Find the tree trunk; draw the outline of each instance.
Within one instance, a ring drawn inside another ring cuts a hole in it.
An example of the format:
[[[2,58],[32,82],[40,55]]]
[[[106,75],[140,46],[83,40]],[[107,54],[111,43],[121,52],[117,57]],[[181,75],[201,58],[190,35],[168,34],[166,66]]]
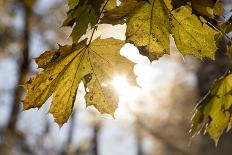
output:
[[[94,131],[93,144],[93,155],[99,155],[98,150],[98,137],[100,125],[99,125],[97,121],[94,127]]]
[[[29,68],[29,50],[30,32],[30,18],[32,13],[32,9],[24,4],[22,3],[22,8],[24,12],[24,22],[23,41],[22,54],[21,59],[18,66],[19,66],[18,71],[18,78],[14,93],[14,98],[12,102],[12,107],[10,116],[7,128],[12,131],[15,131],[18,115],[20,108],[20,101],[23,93],[23,89],[20,85],[24,84]]]

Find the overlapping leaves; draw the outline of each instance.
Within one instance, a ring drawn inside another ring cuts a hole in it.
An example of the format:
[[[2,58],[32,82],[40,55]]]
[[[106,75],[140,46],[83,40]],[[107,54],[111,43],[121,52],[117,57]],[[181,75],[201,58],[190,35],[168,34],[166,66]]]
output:
[[[192,126],[190,132],[190,133],[192,137],[200,133],[201,132],[206,133],[206,131],[215,142],[217,144],[218,141],[223,132],[227,129],[230,129],[232,120],[232,74],[230,74],[214,82],[212,88],[208,94],[198,105],[195,110],[194,117],[193,115],[192,122]]]
[[[50,96],[53,96],[50,112],[54,115],[55,120],[60,126],[67,121],[72,111],[77,89],[80,82],[83,81],[86,88],[86,94],[85,98],[88,105],[94,105],[100,112],[105,113],[113,114],[117,106],[117,97],[114,92],[110,87],[109,82],[116,72],[127,74],[133,82],[135,78],[132,72],[134,64],[119,55],[119,51],[125,42],[109,38],[111,39],[98,39],[87,45],[85,41],[79,42],[80,38],[85,34],[88,28],[94,28],[93,33],[99,24],[105,23],[112,24],[127,24],[126,37],[126,42],[130,42],[137,46],[141,54],[145,55],[151,60],[157,59],[163,55],[169,53],[170,48],[169,37],[172,35],[179,50],[183,55],[193,55],[202,59],[207,57],[213,59],[217,49],[216,44],[221,38],[216,30],[217,26],[213,27],[211,22],[217,16],[222,16],[224,11],[220,0],[152,0],[121,0],[121,6],[116,6],[116,0],[68,0],[69,9],[66,20],[64,21],[63,26],[71,26],[73,29],[71,35],[74,43],[70,46],[62,46],[58,50],[46,52],[36,59],[38,66],[44,70],[26,84],[27,92],[24,102],[24,108],[27,109],[35,107],[41,107]],[[229,125],[231,121],[231,108],[232,76],[231,74],[215,82],[210,92],[207,96],[197,107],[194,114],[191,135],[193,136],[202,131],[208,132],[213,139],[217,142],[220,136]],[[221,31],[221,34],[231,32],[231,22],[229,21],[217,29]],[[228,54],[231,55],[231,41],[228,45]]]
[[[63,46],[54,51],[48,51],[42,54],[36,61],[39,67],[45,70],[32,79],[26,84],[27,93],[23,103],[24,109],[28,109],[37,107],[40,108],[49,97],[53,97],[49,112],[53,114],[56,122],[61,126],[68,120],[72,112],[78,86],[81,81],[83,81],[86,88],[86,93],[85,98],[88,106],[93,105],[102,113],[107,113],[113,115],[115,110],[117,107],[118,98],[110,84],[110,82],[116,74],[124,74],[133,82],[135,79],[133,72],[133,66],[134,64],[124,57],[120,56],[120,50],[125,42],[111,38],[107,39],[100,39],[98,38],[92,42],[88,47],[84,41],[68,46]]]
[[[171,28],[171,32],[173,35],[177,47],[183,55],[193,55],[199,58],[205,58],[205,57],[209,58],[214,59],[214,56],[217,49],[216,44],[216,42],[214,38],[215,37],[217,33],[213,28],[209,27],[206,23],[199,20],[197,16],[192,14],[191,8],[188,6],[183,6],[173,11],[172,12]]]
[[[103,18],[103,21],[115,23],[121,23],[123,18],[127,24],[127,29],[126,33],[127,37],[127,41],[133,43],[140,49],[140,53],[147,56],[152,60],[156,59],[160,57],[165,54],[169,53],[169,35],[172,34],[175,40],[177,47],[183,55],[193,55],[202,58],[208,57],[209,58],[213,58],[216,50],[216,43],[214,38],[217,33],[215,30],[199,19],[196,15],[192,14],[192,10],[190,6],[186,5],[180,7],[173,10],[172,4],[172,0],[151,0],[143,1],[129,0],[125,2],[117,9],[112,10],[106,13],[106,17]],[[129,12],[125,9],[129,7]]]
[[[104,10],[113,9],[115,6],[116,8],[116,1],[114,0],[69,0],[68,2],[70,10],[68,11],[66,20],[63,22],[63,26],[69,26],[73,27],[73,29],[71,35],[73,42],[78,42],[81,36],[85,34],[89,26],[92,28],[97,24],[102,11]]]

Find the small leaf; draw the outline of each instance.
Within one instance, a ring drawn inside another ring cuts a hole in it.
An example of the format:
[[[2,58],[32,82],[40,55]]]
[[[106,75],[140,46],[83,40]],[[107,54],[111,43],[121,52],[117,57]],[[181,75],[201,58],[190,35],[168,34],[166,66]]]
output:
[[[79,1],[80,0],[68,0],[68,5],[70,9],[73,9],[78,5]]]
[[[74,24],[73,30],[71,34],[71,36],[73,40],[73,42],[78,42],[81,36],[87,32],[85,31],[87,31],[89,24],[92,29],[94,27],[100,17],[101,12],[100,11],[101,8],[105,1],[106,0],[79,0],[79,2],[77,6],[75,6],[75,8],[70,10],[67,14],[67,18],[66,19],[63,23],[63,26],[73,26]]]
[[[172,0],[171,3],[173,7],[173,9],[176,9],[182,6],[187,5],[187,3],[191,0]]]
[[[216,14],[217,17],[218,16],[222,16],[224,13],[224,9],[221,3],[221,0],[217,0],[216,2],[213,0],[191,0],[192,6],[192,8],[196,11],[201,15],[202,15],[206,16],[210,18],[214,18]]]
[[[116,1],[118,0],[109,0],[107,4],[104,9],[104,11],[110,10],[116,8],[117,4]]]
[[[220,26],[222,31],[225,33],[229,33],[232,32],[232,17],[229,17],[231,18]]]
[[[232,56],[232,41],[229,41],[227,45],[227,50],[226,55],[230,56],[231,58]]]
[[[221,0],[217,0],[213,7],[214,11],[214,15],[221,16],[225,15],[224,14],[224,10],[225,11],[223,6]]]
[[[114,25],[119,24],[123,24],[127,21],[125,20],[129,14],[137,8],[141,7],[145,2],[145,0],[122,0],[120,6],[113,9],[108,10],[104,12],[104,15],[102,19],[101,18],[101,23],[113,24]]]

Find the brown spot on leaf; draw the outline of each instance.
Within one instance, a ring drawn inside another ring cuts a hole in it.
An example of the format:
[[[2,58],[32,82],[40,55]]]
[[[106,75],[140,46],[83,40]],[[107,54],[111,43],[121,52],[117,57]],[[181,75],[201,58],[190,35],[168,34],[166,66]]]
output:
[[[149,56],[149,54],[147,50],[146,51],[146,46],[139,46],[137,47],[138,49],[140,54],[144,56]]]
[[[84,79],[86,84],[90,82],[92,78],[92,73],[90,73],[86,75],[85,74]]]
[[[93,99],[93,95],[91,95],[90,98],[91,102]]]
[[[51,62],[55,62],[56,59],[60,56],[60,52],[58,51],[56,52],[55,53],[53,57],[52,56]]]
[[[32,83],[32,79],[31,78],[25,83],[27,84],[31,84]]]

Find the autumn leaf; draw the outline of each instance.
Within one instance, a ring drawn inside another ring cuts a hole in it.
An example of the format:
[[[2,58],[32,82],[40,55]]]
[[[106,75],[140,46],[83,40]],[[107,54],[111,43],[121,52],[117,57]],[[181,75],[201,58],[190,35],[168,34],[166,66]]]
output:
[[[220,24],[221,31],[227,34],[232,32],[232,17],[229,18],[231,19],[229,19],[224,23],[221,25]]]
[[[219,33],[210,27],[205,23],[204,22],[199,20],[199,19],[196,15],[192,14],[192,9],[188,6],[183,6],[178,8],[171,12],[172,16],[171,24],[172,24],[171,28],[171,32],[173,35],[177,47],[183,55],[193,55],[198,57],[199,58],[205,58],[205,57],[209,58],[214,59],[214,56],[217,49],[216,44],[214,37]]]
[[[116,1],[114,0],[69,0],[69,4],[70,10],[68,11],[66,20],[63,22],[63,26],[69,26],[73,27],[73,29],[71,35],[73,42],[78,42],[82,35],[86,34],[88,27],[93,28],[98,22],[99,18],[100,18],[103,11],[105,10],[114,9],[112,8],[116,7]]]
[[[133,11],[128,17],[127,22],[127,32],[126,30],[127,41],[132,43],[136,45],[140,50],[140,53],[147,56],[151,60],[157,59],[158,58],[165,54],[169,53],[170,46],[169,37],[170,32],[169,17],[168,10],[172,8],[171,7],[169,0],[162,1],[160,0],[149,0],[151,1],[147,2],[142,6]]]
[[[70,10],[67,14],[67,18],[66,19],[63,23],[63,26],[74,26],[72,31],[71,36],[73,40],[73,42],[78,42],[81,36],[86,33],[87,30],[89,25],[92,27],[94,27],[98,20],[100,16],[100,10],[101,6],[104,2],[104,0],[96,0],[98,1],[92,0],[79,0],[79,2],[75,7],[75,8]],[[73,3],[72,6],[74,5]]]
[[[113,9],[111,9],[104,11],[104,15],[101,19],[101,23],[112,24],[114,25],[119,24],[123,24],[127,21],[125,20],[130,13],[136,9],[142,6],[146,1],[147,0],[121,0],[121,2],[120,6]]]
[[[172,4],[174,9],[176,9],[182,6],[188,5],[191,6],[194,11],[195,12],[199,15],[204,16],[210,18],[215,18],[215,16],[222,16],[224,13],[224,9],[222,5],[221,0],[172,0],[171,4]]]
[[[70,9],[73,9],[78,5],[79,1],[80,0],[68,0],[68,5]]]
[[[206,16],[210,18],[214,18],[216,14],[217,17],[218,16],[222,16],[224,13],[224,9],[221,3],[221,0],[217,0],[215,3],[215,0],[191,0],[192,8],[196,11],[201,15],[202,15]]]
[[[204,22],[202,17],[200,18],[193,14],[191,7],[187,5],[179,7],[173,10],[171,3],[173,2],[170,0],[151,0],[147,1],[129,0],[124,3],[120,7],[110,11],[102,18],[107,22],[111,21],[120,23],[125,18],[127,26],[126,37],[127,35],[127,41],[134,44],[139,50],[141,54],[147,56],[151,60],[157,59],[165,54],[168,54],[170,50],[170,44],[169,39],[171,33],[175,40],[178,50],[184,55],[192,55],[196,56],[201,59],[207,57],[213,59],[217,49],[216,44],[215,37],[218,32]],[[126,8],[131,8],[133,9],[126,10]]]
[[[186,5],[191,1],[189,0],[171,0],[171,4],[173,7],[173,9],[176,9],[182,6]]]
[[[68,119],[72,112],[78,86],[81,81],[84,82],[86,89],[86,94],[85,98],[88,106],[93,105],[102,113],[107,113],[112,115],[117,107],[118,98],[110,84],[115,74],[124,74],[129,78],[134,85],[135,81],[135,77],[133,73],[133,66],[134,64],[124,57],[120,56],[120,50],[125,42],[111,38],[107,39],[100,39],[98,38],[88,45],[83,41],[77,44],[62,46],[57,50],[44,52],[40,57],[36,59],[38,66],[45,69],[35,77],[28,81],[26,85],[27,91],[23,104],[25,110],[32,108],[40,108],[49,97],[52,96],[52,103],[49,112],[53,114],[55,120],[61,127]]]
[[[108,3],[107,0],[104,1],[107,2],[107,5],[105,7],[103,11],[103,12],[106,11],[116,8],[117,4],[116,1],[118,0],[109,0]],[[102,7],[103,9],[103,6]]]
[[[230,75],[225,76],[214,82],[214,83],[211,90],[207,95],[198,105],[195,110],[195,112],[192,119],[192,126],[190,131],[190,135],[193,137],[201,132],[205,133],[206,131],[215,142],[216,146],[217,144],[219,139],[223,132],[224,131],[231,126],[230,121],[231,123],[232,105],[232,74],[228,74]]]
[[[230,57],[232,57],[232,41],[229,41],[227,45],[227,49],[226,54],[227,55]]]

